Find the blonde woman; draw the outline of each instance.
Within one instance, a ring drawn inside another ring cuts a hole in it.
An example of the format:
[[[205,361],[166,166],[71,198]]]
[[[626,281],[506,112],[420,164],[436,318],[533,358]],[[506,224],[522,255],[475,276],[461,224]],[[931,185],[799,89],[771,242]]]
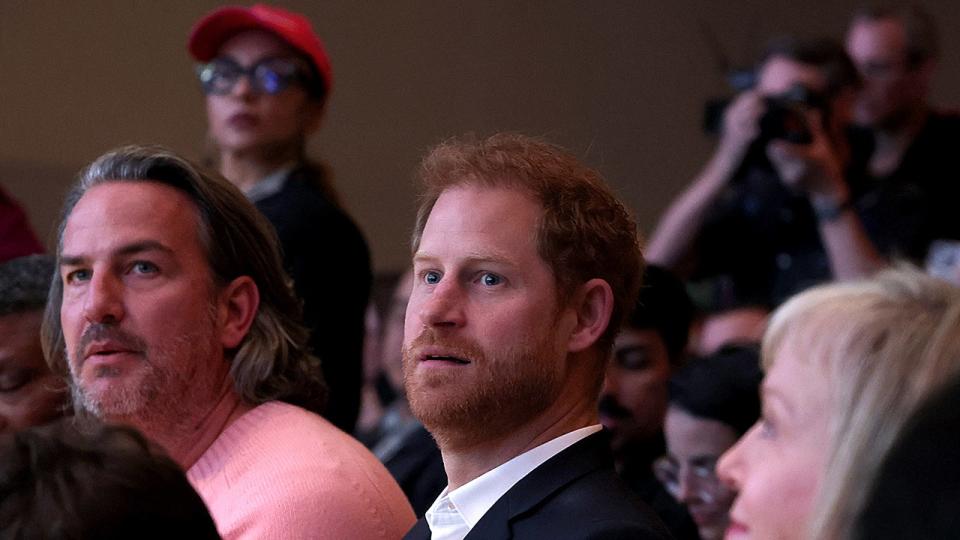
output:
[[[764,339],[762,355],[766,375],[762,387],[763,414],[757,424],[720,459],[719,470],[721,479],[740,492],[732,507],[727,539],[828,539],[848,537],[879,465],[918,403],[960,369],[960,290],[911,268],[884,272],[871,280],[822,286],[795,296],[774,313]]]

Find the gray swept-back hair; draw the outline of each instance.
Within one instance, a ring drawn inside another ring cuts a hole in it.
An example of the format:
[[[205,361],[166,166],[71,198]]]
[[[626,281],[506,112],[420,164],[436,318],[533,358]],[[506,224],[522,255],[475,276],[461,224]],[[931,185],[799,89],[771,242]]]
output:
[[[284,270],[274,230],[266,219],[239,190],[217,173],[203,169],[165,148],[153,146],[126,146],[102,155],[81,171],[66,197],[58,230],[57,258],[62,254],[64,229],[74,207],[87,191],[94,186],[115,182],[154,182],[172,187],[182,192],[194,203],[199,220],[199,240],[206,256],[215,287],[222,287],[241,275],[251,277],[259,290],[260,302],[257,314],[247,334],[237,348],[226,352],[231,362],[230,372],[237,392],[248,403],[256,404],[271,400],[283,400],[313,410],[321,409],[326,392],[318,361],[307,349],[308,331],[301,323],[301,305],[294,295],[290,280]],[[51,283],[42,330],[42,343],[47,360],[53,372],[64,375],[68,374],[60,313],[64,285],[58,275]]]

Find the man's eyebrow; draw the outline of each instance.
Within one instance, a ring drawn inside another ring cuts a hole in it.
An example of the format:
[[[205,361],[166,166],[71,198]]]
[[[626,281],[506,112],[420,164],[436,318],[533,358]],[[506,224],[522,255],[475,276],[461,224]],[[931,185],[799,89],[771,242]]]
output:
[[[468,253],[461,258],[462,261],[469,264],[484,263],[490,263],[511,266],[518,266],[513,258],[504,253],[488,252],[486,253]],[[413,262],[428,262],[436,260],[440,258],[428,253],[419,252],[413,256]]]
[[[160,242],[153,240],[145,240],[125,245],[115,250],[111,255],[114,256],[126,256],[151,251],[158,251],[169,254],[173,254],[173,250]],[[61,254],[60,261],[61,266],[73,266],[83,264],[87,257],[67,254]]]

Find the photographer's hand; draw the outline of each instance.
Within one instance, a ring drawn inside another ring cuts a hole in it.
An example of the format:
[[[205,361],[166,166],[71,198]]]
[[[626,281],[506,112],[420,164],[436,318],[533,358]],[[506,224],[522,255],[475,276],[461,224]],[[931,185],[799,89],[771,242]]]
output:
[[[767,148],[768,156],[778,171],[784,183],[806,193],[817,217],[821,241],[828,257],[834,278],[840,280],[859,278],[870,275],[887,264],[867,235],[859,216],[853,209],[850,192],[843,175],[843,166],[837,152],[823,129],[820,111],[810,110],[806,116],[812,139],[810,144],[794,144],[784,141],[772,141]]]
[[[716,152],[718,157],[722,157],[734,167],[739,165],[749,147],[760,133],[759,121],[766,109],[762,96],[754,90],[749,90],[742,93],[729,105],[724,113],[722,134]]]
[[[823,127],[820,110],[812,109],[805,112],[807,126],[811,135],[811,142],[807,144],[796,144],[781,140],[771,141],[767,147],[767,155],[777,170],[782,181],[791,188],[806,193],[815,206],[830,205],[845,205],[849,199],[849,190],[843,176],[843,166]]]

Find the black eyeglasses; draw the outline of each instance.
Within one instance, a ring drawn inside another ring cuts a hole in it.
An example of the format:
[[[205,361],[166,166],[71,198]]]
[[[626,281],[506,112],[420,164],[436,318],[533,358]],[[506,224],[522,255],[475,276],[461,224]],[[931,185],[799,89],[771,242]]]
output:
[[[279,94],[292,83],[306,83],[305,70],[301,63],[289,58],[267,58],[259,61],[245,69],[231,58],[218,58],[197,67],[197,74],[206,95],[225,95],[232,91],[235,85],[243,76],[247,76],[254,91],[271,95]]]
[[[688,475],[685,479],[693,487],[700,498],[706,502],[712,502],[725,488],[716,475],[716,464],[719,456],[701,457],[681,464],[666,456],[662,456],[653,463],[653,470],[656,477],[672,496],[679,499],[681,475]]]

